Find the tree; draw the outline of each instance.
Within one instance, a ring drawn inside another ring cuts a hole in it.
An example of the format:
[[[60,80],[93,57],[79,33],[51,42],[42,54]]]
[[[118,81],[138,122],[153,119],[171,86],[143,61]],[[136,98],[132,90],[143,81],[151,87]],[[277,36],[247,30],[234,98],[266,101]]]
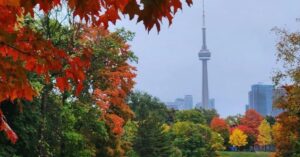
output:
[[[49,156],[53,154],[56,156],[74,156],[80,154],[80,156],[121,156],[125,154],[127,148],[123,147],[121,136],[123,131],[123,124],[134,115],[125,102],[125,98],[132,88],[134,83],[133,78],[135,76],[133,67],[129,65],[129,61],[134,61],[135,57],[126,42],[132,38],[132,33],[121,30],[111,33],[101,27],[95,28],[89,28],[79,25],[63,25],[56,20],[48,17],[44,17],[36,20],[29,18],[25,20],[27,26],[39,32],[41,36],[48,36],[53,44],[72,56],[73,62],[81,63],[75,58],[81,56],[81,54],[76,54],[73,50],[78,48],[81,49],[83,45],[90,47],[93,52],[89,57],[91,59],[90,66],[86,69],[82,88],[80,93],[76,94],[76,88],[71,87],[71,81],[69,81],[71,90],[59,90],[65,86],[54,87],[57,82],[56,76],[65,75],[58,71],[49,73],[49,82],[45,84],[43,76],[32,73],[28,73],[28,77],[38,94],[34,99],[36,108],[26,108],[38,110],[36,114],[32,114],[39,118],[32,120],[37,123],[38,127],[32,130],[36,131],[34,139],[32,136],[32,142],[37,138],[38,143],[31,143],[33,148],[27,152],[29,156]],[[31,103],[27,101],[22,101],[18,99],[11,103],[19,105],[19,107],[14,109],[22,108],[22,104]],[[25,131],[20,132],[21,140],[27,137]],[[61,65],[67,69],[71,65],[67,62]],[[17,151],[18,154],[25,155],[26,150],[22,149],[22,152]],[[2,102],[0,107],[5,111],[3,107],[5,102]],[[6,118],[11,114],[4,112]],[[15,124],[7,118],[9,124]],[[72,73],[68,72],[68,76],[73,77]],[[25,124],[29,121],[22,119]],[[105,104],[100,102],[107,100]],[[87,106],[83,109],[79,106]],[[76,112],[72,110],[76,108]]]
[[[279,36],[279,40],[277,44],[277,60],[285,66],[279,70],[273,78],[274,82],[279,88],[283,88],[285,90],[285,94],[280,98],[276,102],[275,106],[285,111],[279,115],[276,119],[276,123],[273,128],[274,139],[276,147],[276,157],[287,156],[296,157],[300,155],[300,131],[299,127],[300,123],[300,106],[299,108],[300,88],[299,84],[300,80],[300,66],[299,68],[300,54],[299,48],[300,44],[300,32],[288,32],[287,30],[275,28],[274,30],[277,34]]]
[[[131,155],[135,156],[136,154],[140,156],[148,156],[150,157],[155,156],[162,157],[171,155],[171,142],[167,131],[169,127],[166,123],[169,122],[169,111],[164,104],[154,97],[146,93],[140,92],[132,92],[127,99],[128,104],[133,111],[135,115],[132,122],[137,124],[137,129],[134,139],[131,144],[133,145],[133,150],[129,152]],[[129,132],[125,132],[125,136],[128,136]]]
[[[138,156],[149,157],[169,157],[171,153],[171,144],[170,146],[171,141],[167,135],[163,130],[162,123],[158,121],[158,119],[152,116],[148,116],[145,120],[139,122],[139,125],[135,142],[134,143],[134,150],[140,155]]]
[[[173,17],[182,6],[181,0],[162,0],[157,1],[149,0],[144,1],[128,0],[118,1],[120,0],[105,0],[97,1],[89,0],[85,1],[75,0],[71,0],[65,1],[59,0],[52,1],[48,0],[27,1],[21,0],[2,0],[0,3],[0,61],[1,70],[0,93],[0,102],[8,99],[12,101],[19,99],[31,100],[39,94],[33,87],[27,74],[29,73],[39,75],[46,84],[51,82],[49,74],[55,74],[59,71],[59,75],[52,75],[55,83],[54,85],[59,88],[60,92],[73,91],[78,95],[83,88],[84,80],[86,79],[85,74],[90,65],[90,61],[91,47],[83,45],[78,45],[75,47],[69,47],[68,51],[57,46],[53,41],[50,33],[42,34],[36,30],[28,26],[24,20],[26,16],[34,17],[35,14],[34,9],[39,8],[39,13],[43,13],[45,18],[50,16],[52,11],[65,6],[68,13],[67,15],[72,24],[85,25],[89,27],[97,27],[102,26],[107,29],[109,22],[115,23],[120,17],[120,15],[127,15],[132,19],[137,16],[138,22],[143,21],[146,29],[149,30],[155,26],[159,30],[163,19],[167,19],[171,25]],[[0,130],[5,132],[8,138],[14,143],[17,139],[16,135],[5,120],[4,114],[0,111]],[[107,114],[106,118],[116,122],[117,117]],[[49,89],[45,90],[43,93],[46,99]],[[186,0],[188,5],[192,4],[192,0]],[[116,94],[112,90],[110,94]],[[75,46],[73,42],[70,46]],[[96,95],[100,93],[98,89]],[[117,70],[121,71],[122,67]],[[49,17],[45,20],[49,21]],[[66,2],[65,5],[61,3]]]
[[[204,117],[206,121],[206,124],[209,125],[210,125],[211,122],[214,117],[219,117],[219,116],[216,110],[214,109],[207,109],[209,110],[201,108],[199,109],[195,109],[200,112],[201,112]]]
[[[142,121],[149,117],[150,115],[153,116],[157,117],[159,121],[163,123],[167,121],[169,116],[168,113],[169,112],[165,105],[159,99],[152,96],[146,93],[141,92],[137,91],[139,92],[132,92],[127,99],[128,104],[135,114],[135,116],[134,120],[138,121]]]
[[[235,128],[237,129],[234,129],[230,136],[230,141],[228,142],[234,146],[241,147],[241,146],[245,146],[247,143],[247,136],[248,135],[244,134],[244,132],[239,129]]]
[[[212,132],[212,137],[211,141],[212,145],[212,149],[216,150],[217,151],[221,151],[225,150],[224,143],[224,139],[221,135],[221,134],[214,132]]]
[[[218,133],[222,136],[223,140],[226,143],[222,143],[225,144],[227,147],[229,140],[229,127],[227,123],[224,119],[218,117],[214,117],[211,122],[210,127],[212,130]]]
[[[107,142],[108,136],[108,131],[103,121],[99,121],[99,117],[101,114],[98,109],[93,107],[89,104],[85,104],[77,102],[68,103],[63,105],[60,100],[56,95],[51,95],[48,100],[52,107],[47,110],[46,116],[45,135],[46,137],[43,142],[46,146],[47,153],[50,156],[68,156],[70,157],[81,156],[85,157],[96,156],[97,152],[103,148],[97,146],[98,144]],[[17,156],[28,157],[37,156],[39,153],[39,123],[42,119],[40,112],[39,113],[40,103],[36,100],[33,102],[26,102],[22,111],[17,110],[19,105],[7,102],[2,104],[2,108],[7,114],[7,120],[15,129],[19,135],[19,141],[15,144],[11,144],[4,138],[0,137],[0,156]]]
[[[207,157],[212,157],[216,156],[215,150],[212,147],[212,145],[217,143],[211,143],[212,141],[212,131],[206,126],[202,124],[197,124],[187,121],[183,121],[185,122],[176,122],[171,129],[171,133],[173,136],[173,142],[174,146],[181,150],[182,156],[196,157],[200,156]]]
[[[176,122],[180,122],[187,121],[200,124],[206,124],[206,120],[203,113],[202,113],[197,110],[193,110],[195,109],[191,110],[186,110],[178,111],[176,112],[176,116],[175,120]]]
[[[251,110],[247,110],[245,114],[241,119],[241,125],[244,126],[245,130],[244,130],[245,132],[248,136],[248,144],[253,146],[257,140],[257,138],[259,134],[258,128],[261,123],[261,122],[263,119],[263,118],[257,111],[250,109]]]
[[[229,134],[229,127],[225,120],[221,118],[217,117],[214,117],[211,122],[210,126],[212,130],[221,134]]]
[[[266,149],[266,146],[271,144],[272,142],[272,137],[271,133],[272,133],[270,124],[265,120],[263,120],[260,125],[258,129],[259,131],[259,133],[258,137],[257,142],[260,146],[264,146]]]
[[[231,127],[235,127],[239,125],[240,125],[241,122],[240,121],[242,117],[242,115],[238,114],[239,115],[231,116],[226,117],[226,121],[229,126]]]
[[[271,126],[275,124],[276,120],[275,117],[271,116],[267,116],[269,115],[265,116],[265,119]],[[276,102],[276,101],[275,100],[275,102]]]
[[[122,137],[122,142],[123,147],[126,147],[127,153],[126,151],[126,156],[131,157],[138,157],[138,154],[134,151],[133,146],[136,139],[137,132],[138,130],[138,126],[137,122],[133,121],[128,121],[124,127],[124,135]]]

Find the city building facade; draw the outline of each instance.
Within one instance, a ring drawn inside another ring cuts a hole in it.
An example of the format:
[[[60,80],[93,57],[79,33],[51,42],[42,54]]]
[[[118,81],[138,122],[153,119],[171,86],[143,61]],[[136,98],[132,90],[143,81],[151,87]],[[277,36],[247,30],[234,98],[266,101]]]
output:
[[[283,111],[279,109],[274,106],[274,104],[278,98],[284,94],[284,90],[280,88],[281,89],[275,89],[273,85],[256,84],[251,86],[251,89],[248,94],[248,105],[246,105],[246,110],[251,109],[253,109],[260,113],[261,115],[266,116],[276,116],[282,112]]]
[[[168,108],[178,110],[188,110],[193,109],[193,96],[191,95],[185,95],[184,98],[176,98],[174,102],[167,102],[165,103]]]

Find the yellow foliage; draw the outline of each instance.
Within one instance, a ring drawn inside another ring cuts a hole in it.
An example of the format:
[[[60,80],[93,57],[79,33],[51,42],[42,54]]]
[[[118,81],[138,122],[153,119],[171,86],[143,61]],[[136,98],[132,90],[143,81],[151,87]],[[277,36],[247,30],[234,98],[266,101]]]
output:
[[[244,146],[248,143],[247,140],[247,136],[244,132],[237,128],[236,129],[235,128],[230,136],[230,140],[229,143],[233,145],[234,146],[235,146],[239,147]]]
[[[272,143],[272,136],[271,134],[272,132],[270,124],[265,120],[263,120],[258,128],[259,132],[258,138],[257,141],[260,146],[264,146],[268,145]]]

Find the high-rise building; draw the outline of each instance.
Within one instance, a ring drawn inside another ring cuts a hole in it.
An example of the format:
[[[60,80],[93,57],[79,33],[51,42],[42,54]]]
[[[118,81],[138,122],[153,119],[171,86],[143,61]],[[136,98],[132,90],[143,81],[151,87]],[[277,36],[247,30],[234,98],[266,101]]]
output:
[[[204,0],[203,1],[203,19],[202,36],[202,47],[199,53],[198,54],[199,58],[202,62],[202,105],[204,109],[209,109],[209,95],[208,80],[208,76],[207,63],[209,59],[210,61],[211,54],[207,47],[206,42],[206,32],[205,19],[205,15]]]
[[[246,111],[250,109],[250,106],[249,105],[245,105],[245,109]]]
[[[251,109],[253,109],[260,113],[261,115],[265,116],[269,115],[270,116],[277,116],[278,114],[282,112],[283,111],[279,109],[274,106],[274,102],[281,96],[283,96],[285,92],[284,89],[281,88],[275,89],[273,85],[266,85],[260,84],[256,84],[251,86],[251,92],[250,90],[248,94],[249,98],[249,105],[246,106],[246,110]]]
[[[254,84],[256,85],[252,85],[251,90],[249,93],[249,108],[252,109],[256,110],[258,112],[262,115],[264,116],[269,115],[271,115],[272,110],[273,98],[273,92],[274,88],[273,85],[268,85],[258,84]]]
[[[184,109],[187,110],[188,110],[193,108],[193,96],[191,95],[185,95],[184,100]]]

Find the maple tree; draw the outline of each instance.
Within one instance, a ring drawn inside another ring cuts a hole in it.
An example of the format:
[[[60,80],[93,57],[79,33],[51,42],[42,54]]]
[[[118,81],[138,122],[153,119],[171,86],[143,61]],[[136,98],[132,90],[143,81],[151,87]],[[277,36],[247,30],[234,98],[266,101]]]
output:
[[[50,73],[60,72],[55,78],[56,85],[62,92],[74,89],[77,96],[83,88],[83,83],[85,79],[85,73],[90,66],[91,48],[83,45],[74,49],[72,55],[54,45],[48,36],[44,36],[22,23],[22,18],[28,14],[33,18],[35,14],[34,11],[37,7],[46,15],[54,8],[62,5],[63,1],[59,0],[38,0],[34,1],[20,0],[0,0],[0,50],[1,54],[0,59],[0,86],[2,90],[0,92],[0,101],[8,99],[12,101],[16,99],[21,99],[32,100],[37,94],[27,77],[27,73],[34,73],[43,77],[46,83],[50,81]],[[81,23],[96,27],[103,26],[107,28],[110,22],[114,23],[119,19],[121,14],[127,15],[132,19],[136,16],[138,21],[142,21],[146,29],[151,30],[155,25],[159,31],[163,19],[167,19],[171,25],[173,17],[182,6],[181,0],[147,0],[143,1],[129,0],[102,0],[98,1],[90,0],[83,1],[79,0],[68,0],[66,5],[71,11],[74,17],[79,17]],[[5,120],[2,113],[0,114],[1,124],[1,128],[12,142],[16,141],[17,137]],[[115,70],[107,69],[103,73],[111,72],[113,73],[106,76],[113,79],[117,82],[123,80],[116,74],[121,74],[124,69],[128,69],[128,65]],[[116,126],[115,133],[120,132],[118,128],[121,124],[118,117],[107,115],[111,121],[115,121]],[[105,90],[112,96],[104,98],[107,100],[113,96],[117,95],[115,89]],[[96,90],[95,95],[101,97],[103,91]],[[188,5],[192,4],[192,0],[186,0]],[[72,87],[71,81],[76,86],[76,90]],[[123,75],[121,78],[132,77]],[[116,83],[113,87],[117,87]]]
[[[249,140],[248,141],[250,145],[254,145],[256,143],[257,139],[257,138],[259,134],[258,128],[261,123],[261,122],[263,119],[263,117],[256,111],[252,109],[248,110],[247,110],[244,116],[240,119],[241,125],[237,127],[242,127],[244,131],[248,136]]]
[[[237,128],[235,129],[234,129],[230,136],[230,138],[229,143],[233,145],[234,146],[235,146],[239,147],[244,146],[248,143],[247,140],[247,136],[244,132]]]
[[[223,119],[219,117],[214,117],[211,122],[210,126],[213,131],[220,133],[229,133],[229,127],[226,121]]]
[[[218,117],[214,117],[211,122],[210,124],[210,128],[214,131],[220,134],[224,140],[224,143],[227,147],[228,145],[230,131],[229,133],[230,130],[230,127],[229,126],[225,120],[225,119]]]

